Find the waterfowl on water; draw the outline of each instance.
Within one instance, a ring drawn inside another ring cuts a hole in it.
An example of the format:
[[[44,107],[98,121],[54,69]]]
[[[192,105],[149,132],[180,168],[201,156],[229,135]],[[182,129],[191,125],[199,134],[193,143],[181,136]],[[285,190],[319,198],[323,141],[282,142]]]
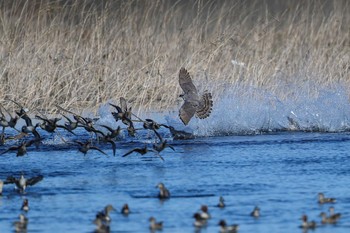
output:
[[[98,233],[108,233],[110,232],[110,228],[109,224],[105,224],[100,218],[96,218],[93,222],[96,226],[95,231],[93,232]]]
[[[111,211],[115,211],[115,208],[110,204],[106,206],[105,207],[102,211],[101,211],[96,214],[96,219],[100,219],[103,223],[108,224],[111,222],[111,217],[109,215]]]
[[[20,214],[19,217],[19,221],[15,221],[13,224],[14,228],[15,228],[15,232],[27,232],[28,219],[24,214]]]
[[[225,220],[219,220],[221,221],[217,224],[220,226],[220,233],[234,233],[238,232],[239,228],[239,225],[235,224],[231,225],[227,225]]]
[[[333,206],[332,206],[330,207],[329,208],[329,213],[330,217],[337,219],[339,219],[341,217],[341,213],[335,213],[335,210]]]
[[[201,218],[207,220],[211,218],[211,215],[209,214],[208,207],[207,205],[202,205],[200,209],[201,210],[200,214]]]
[[[171,198],[170,197],[170,193],[168,189],[167,189],[163,183],[160,183],[156,186],[159,190],[158,198],[163,199]]]
[[[158,222],[155,221],[157,220],[153,217],[150,217],[149,220],[150,223],[149,227],[151,231],[162,230],[163,228],[163,223],[162,221]]]
[[[123,215],[127,215],[131,212],[130,211],[128,204],[124,204],[121,210],[121,212]]]
[[[193,216],[193,217],[195,220],[193,224],[196,228],[201,228],[207,225],[207,219],[203,219],[200,214],[201,213],[195,213]]]
[[[312,229],[316,228],[317,225],[315,221],[312,221],[308,222],[308,219],[307,215],[304,215],[301,217],[302,223],[300,226],[300,228],[307,229]]]
[[[318,202],[319,204],[330,203],[335,203],[336,201],[336,199],[334,198],[326,198],[323,193],[318,193]]]
[[[253,210],[250,215],[253,217],[257,218],[260,217],[260,209],[257,205]]]
[[[220,196],[219,200],[219,204],[218,202],[217,207],[222,208],[226,207],[225,206],[224,199],[222,196]]]
[[[22,204],[21,209],[22,210],[26,212],[30,211],[29,210],[29,203],[28,199],[24,199]]]
[[[23,174],[22,173],[19,179],[18,179],[12,176],[7,177],[7,178],[4,182],[4,184],[12,184],[12,183],[16,185],[16,187],[20,193],[24,193],[27,187],[28,186],[32,186],[39,182],[39,181],[43,180],[44,177],[41,175],[27,179],[25,178]]]
[[[192,81],[189,73],[185,68],[181,68],[179,72],[179,83],[184,93],[179,96],[183,98],[184,102],[179,111],[179,116],[182,121],[186,126],[195,114],[198,118],[203,119],[209,116],[211,112],[213,104],[211,93],[206,92],[200,97],[196,88]]]
[[[334,216],[329,216],[328,218],[325,212],[323,212],[319,215],[322,217],[321,223],[324,224],[333,224],[337,223],[338,218]]]

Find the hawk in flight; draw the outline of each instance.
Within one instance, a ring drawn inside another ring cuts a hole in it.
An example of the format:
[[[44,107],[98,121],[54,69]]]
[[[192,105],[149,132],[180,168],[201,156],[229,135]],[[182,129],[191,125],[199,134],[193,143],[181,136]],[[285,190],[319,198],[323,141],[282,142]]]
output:
[[[189,73],[185,68],[181,68],[179,74],[179,83],[184,93],[179,96],[185,100],[179,111],[179,117],[186,126],[194,115],[199,118],[203,119],[209,116],[211,112],[213,104],[212,97],[211,93],[207,92],[207,91],[200,97],[196,88],[193,83]]]

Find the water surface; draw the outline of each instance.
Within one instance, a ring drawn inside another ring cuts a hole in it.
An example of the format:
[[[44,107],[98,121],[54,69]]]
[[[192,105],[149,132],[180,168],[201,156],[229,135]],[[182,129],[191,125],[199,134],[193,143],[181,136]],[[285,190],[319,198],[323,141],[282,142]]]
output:
[[[350,172],[348,165],[350,161],[350,133],[324,133],[280,132],[251,136],[202,137],[191,140],[170,142],[175,148],[175,152],[168,148],[162,152],[164,162],[151,153],[143,156],[135,154],[125,157],[120,156],[132,148],[142,146],[143,142],[137,140],[117,143],[118,149],[116,158],[112,156],[112,151],[109,145],[100,145],[109,156],[105,156],[96,151],[89,151],[86,156],[78,152],[75,147],[61,147],[56,145],[46,144],[38,150],[31,149],[26,156],[18,157],[12,152],[0,157],[0,179],[4,180],[9,175],[18,176],[23,171],[28,177],[43,173],[45,179],[34,186],[29,187],[23,196],[15,192],[12,185],[5,186],[0,201],[0,232],[9,232],[13,230],[12,222],[17,220],[23,198],[29,198],[30,211],[26,214],[29,219],[28,232],[71,232],[92,232],[95,228],[92,222],[96,213],[108,204],[112,204],[117,210],[111,214],[112,219],[111,228],[112,232],[148,232],[148,217],[153,216],[160,221],[164,221],[164,232],[195,232],[192,215],[204,204],[209,206],[209,211],[212,217],[202,232],[219,232],[217,223],[223,218],[230,224],[240,224],[240,232],[303,232],[299,227],[301,214],[307,214],[311,220],[320,221],[319,213],[323,211],[328,212],[329,204],[321,205],[317,204],[317,194],[322,191],[327,196],[336,197],[335,211],[343,214],[338,224],[321,226],[316,232],[349,232]],[[156,185],[162,181],[171,192],[172,198],[162,203],[158,198]],[[123,203],[129,203],[131,213],[127,218],[119,213]],[[262,217],[254,220],[249,214],[257,204],[260,208]],[[226,207],[222,209],[216,207],[221,194],[225,199]]]

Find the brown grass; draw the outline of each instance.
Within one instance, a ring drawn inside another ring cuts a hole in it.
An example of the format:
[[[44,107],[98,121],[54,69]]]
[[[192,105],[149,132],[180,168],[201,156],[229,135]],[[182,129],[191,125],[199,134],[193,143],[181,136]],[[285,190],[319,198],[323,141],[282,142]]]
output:
[[[331,88],[340,84],[350,89],[350,3],[346,0],[280,1],[276,0],[266,1],[255,0],[241,1],[222,0],[218,1],[186,1],[143,1],[139,0],[127,1],[93,1],[13,0],[0,2],[0,100],[6,107],[11,107],[7,98],[14,99],[28,107],[50,111],[55,110],[54,103],[78,111],[87,108],[96,110],[98,106],[110,100],[117,101],[123,95],[135,106],[140,106],[146,110],[153,109],[158,110],[172,108],[177,102],[177,97],[180,92],[177,77],[178,70],[183,66],[188,68],[200,90],[208,89],[213,92],[216,101],[228,84],[248,85],[265,90],[279,98],[292,98],[300,87],[311,81],[320,89]],[[290,85],[297,88],[284,88]]]

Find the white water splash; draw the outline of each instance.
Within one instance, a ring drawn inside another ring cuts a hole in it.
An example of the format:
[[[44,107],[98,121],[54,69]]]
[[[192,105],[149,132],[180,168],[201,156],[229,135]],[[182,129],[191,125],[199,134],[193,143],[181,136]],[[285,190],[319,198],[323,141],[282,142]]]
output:
[[[150,118],[155,120],[160,123],[168,124],[173,126],[177,129],[192,132],[198,136],[248,135],[274,131],[289,130],[315,131],[326,132],[338,132],[350,130],[350,106],[347,93],[341,86],[335,89],[329,89],[319,90],[317,95],[310,97],[307,89],[303,90],[296,88],[296,93],[293,99],[281,100],[268,92],[251,87],[237,85],[228,88],[218,99],[214,104],[212,114],[208,118],[201,120],[197,118],[193,117],[187,127],[183,125],[178,116],[178,110],[171,110],[158,113],[152,112],[144,113],[138,117],[144,118]],[[112,109],[109,106],[105,105],[100,108],[100,119],[98,123],[116,127],[115,121],[110,113]],[[292,119],[298,127],[297,130],[288,118]]]

